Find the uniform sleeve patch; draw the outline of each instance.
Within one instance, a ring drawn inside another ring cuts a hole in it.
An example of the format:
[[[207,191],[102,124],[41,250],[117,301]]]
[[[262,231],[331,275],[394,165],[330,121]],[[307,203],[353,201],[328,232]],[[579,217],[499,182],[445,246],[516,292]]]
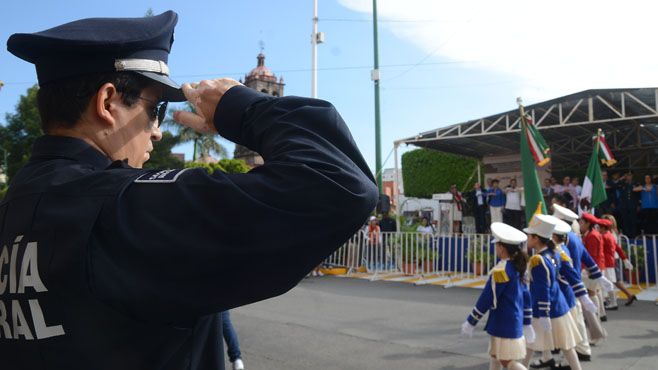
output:
[[[571,262],[571,258],[563,251],[560,252],[561,260],[564,262]]]
[[[501,270],[495,269],[497,270],[493,270],[492,275],[494,282],[499,283],[504,283],[509,282],[509,278],[505,270],[499,269]]]
[[[530,267],[531,269],[542,263],[542,257],[538,254],[534,254],[530,259],[529,264],[530,262]]]
[[[134,183],[171,183],[176,182],[181,174],[189,169],[171,169],[169,170],[152,171],[143,174],[134,180]]]

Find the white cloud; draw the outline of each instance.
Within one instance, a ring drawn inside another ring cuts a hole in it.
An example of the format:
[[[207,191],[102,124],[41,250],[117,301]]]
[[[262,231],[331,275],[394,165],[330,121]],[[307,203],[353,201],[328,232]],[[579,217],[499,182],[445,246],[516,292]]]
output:
[[[516,76],[523,81],[522,93],[538,98],[547,98],[591,88],[634,87],[658,86],[658,49],[655,45],[658,38],[655,25],[658,12],[658,2],[644,1],[546,1],[502,1],[480,0],[449,1],[429,0],[378,0],[379,20],[433,20],[429,22],[381,22],[379,27],[384,27],[398,37],[414,44],[428,54],[457,61],[477,62],[472,67]],[[357,12],[372,13],[372,0],[338,0],[342,5]]]

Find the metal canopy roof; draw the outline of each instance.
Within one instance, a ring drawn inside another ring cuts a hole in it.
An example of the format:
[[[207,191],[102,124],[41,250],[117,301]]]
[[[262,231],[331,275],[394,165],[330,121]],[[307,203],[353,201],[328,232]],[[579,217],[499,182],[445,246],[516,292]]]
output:
[[[526,112],[532,116],[533,120],[550,147],[552,154],[552,170],[560,172],[577,170],[581,172],[586,168],[592,149],[592,138],[599,127],[605,132],[607,141],[618,162],[615,168],[642,170],[658,170],[658,88],[632,88],[630,89],[608,89],[588,90],[535,104],[526,107]],[[397,140],[398,144],[405,143],[450,153],[479,158],[490,155],[511,155],[520,153],[519,113],[516,109],[510,111],[425,132],[413,137]]]

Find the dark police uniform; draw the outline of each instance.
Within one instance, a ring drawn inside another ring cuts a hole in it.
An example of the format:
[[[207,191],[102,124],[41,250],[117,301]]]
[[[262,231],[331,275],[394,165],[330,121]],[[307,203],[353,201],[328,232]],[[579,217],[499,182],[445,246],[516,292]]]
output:
[[[347,128],[333,106],[325,101],[295,97],[271,97],[238,85],[225,94],[216,108],[214,123],[221,136],[261,153],[266,163],[246,174],[206,173],[203,169],[151,170],[130,168],[124,161],[113,162],[80,139],[49,135],[36,140],[30,162],[14,177],[0,212],[0,369],[223,369],[219,312],[284,293],[296,285],[303,276],[350,237],[377,203],[377,191],[371,174]],[[169,22],[176,14],[169,12],[155,18]],[[135,25],[154,21],[148,18],[132,19]]]

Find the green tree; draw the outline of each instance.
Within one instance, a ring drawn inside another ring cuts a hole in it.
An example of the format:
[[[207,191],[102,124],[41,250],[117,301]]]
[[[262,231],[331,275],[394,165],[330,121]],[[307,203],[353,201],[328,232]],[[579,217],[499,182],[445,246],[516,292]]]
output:
[[[193,142],[193,154],[192,161],[196,161],[201,156],[208,156],[214,154],[222,158],[228,157],[226,148],[216,141],[218,135],[214,134],[202,134],[186,126],[181,125],[173,120],[173,119],[170,115],[163,123],[164,127],[172,128],[176,130],[180,143]],[[195,109],[188,101],[184,109],[194,113]]]
[[[34,142],[38,137],[43,135],[37,105],[37,98],[38,86],[34,85],[28,89],[25,95],[21,95],[15,109],[15,112],[6,114],[6,126],[0,128],[0,146],[7,151],[7,156],[8,166],[7,171],[8,179],[11,179],[21,167],[25,165],[29,159],[31,149]]]
[[[150,154],[150,159],[144,164],[144,168],[154,169],[167,168],[165,169],[181,168],[184,166],[184,162],[172,155],[172,148],[177,145],[180,141],[178,137],[167,131],[162,131],[162,139],[153,143],[154,150]]]

